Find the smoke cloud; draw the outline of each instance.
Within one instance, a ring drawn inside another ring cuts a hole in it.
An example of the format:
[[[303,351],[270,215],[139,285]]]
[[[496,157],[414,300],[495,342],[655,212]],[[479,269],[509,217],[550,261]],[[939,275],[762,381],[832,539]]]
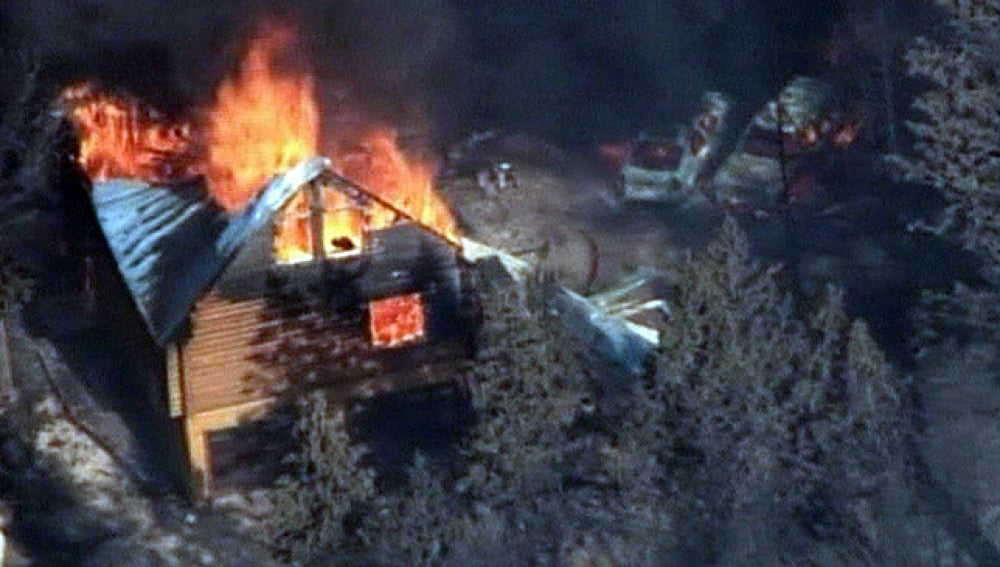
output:
[[[442,141],[476,130],[495,128],[539,134],[571,145],[668,126],[692,111],[703,89],[719,89],[755,108],[793,73],[807,71],[839,10],[839,2],[817,2],[804,11],[800,2],[759,0],[640,0],[625,3],[570,0],[484,2],[473,0],[291,0],[171,0],[9,0],[0,7],[4,44],[36,53],[42,60],[47,77],[57,85],[90,78],[110,87],[128,90],[170,113],[206,103],[221,80],[237,68],[242,50],[261,17],[276,17],[299,25],[303,47],[317,76],[325,108],[341,100],[370,118],[394,122],[423,120]]]

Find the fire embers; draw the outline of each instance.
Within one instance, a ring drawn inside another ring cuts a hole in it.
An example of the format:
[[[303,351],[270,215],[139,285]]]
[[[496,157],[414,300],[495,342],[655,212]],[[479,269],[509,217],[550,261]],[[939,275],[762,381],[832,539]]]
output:
[[[372,301],[369,306],[371,341],[374,346],[382,348],[392,348],[416,342],[424,338],[426,333],[426,318],[424,310],[424,303],[420,293],[409,294]]]

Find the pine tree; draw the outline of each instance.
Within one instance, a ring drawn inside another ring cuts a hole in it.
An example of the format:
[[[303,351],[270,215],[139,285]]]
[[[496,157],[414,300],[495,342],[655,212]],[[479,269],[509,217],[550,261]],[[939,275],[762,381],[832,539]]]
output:
[[[579,347],[565,336],[560,321],[546,309],[547,284],[539,279],[522,288],[486,290],[483,302],[485,317],[481,340],[482,347],[468,379],[472,383],[477,422],[464,442],[457,474],[421,459],[414,465],[406,491],[381,497],[367,525],[375,561],[389,565],[506,565],[557,564],[656,565],[669,540],[670,523],[659,482],[663,477],[652,472],[655,461],[643,445],[624,438],[610,440],[579,426],[591,377]],[[595,480],[573,480],[581,461],[592,463]]]
[[[1000,123],[1000,57],[1000,3],[996,0],[936,0],[936,4],[945,11],[948,21],[937,38],[919,38],[905,55],[910,73],[928,82],[932,88],[915,99],[913,106],[919,117],[907,125],[915,139],[915,156],[893,160],[907,178],[934,187],[950,203],[947,213],[928,227],[940,234],[948,236],[981,255],[993,270],[1000,269],[1000,193],[996,190],[1000,177],[1000,140],[996,136]]]
[[[998,334],[994,320],[1000,319],[1000,296],[993,290],[1000,282],[1000,140],[995,134],[1000,127],[1000,20],[1000,3],[996,0],[937,0],[936,4],[942,10],[947,22],[938,36],[919,38],[907,52],[906,59],[911,74],[929,83],[930,88],[914,100],[913,107],[919,116],[907,125],[915,140],[913,156],[892,158],[904,178],[932,186],[947,201],[948,206],[940,217],[918,226],[955,242],[983,259],[983,276],[990,285],[987,289],[975,289],[959,283],[950,294],[926,294],[916,315],[920,336],[915,346],[922,349],[946,339],[973,340],[995,340]]]
[[[862,322],[851,322],[843,312],[841,295],[831,290],[820,308],[803,320],[788,295],[780,289],[781,268],[761,266],[751,259],[747,239],[733,220],[727,220],[720,237],[699,258],[680,266],[671,320],[665,329],[654,393],[668,405],[665,427],[673,428],[676,442],[672,468],[687,488],[677,518],[687,518],[695,533],[712,534],[707,541],[724,542],[709,559],[748,564],[794,550],[795,545],[806,545],[812,536],[847,540],[853,533],[863,531],[851,512],[891,474],[898,471],[901,422],[900,389],[897,379]]]
[[[987,446],[996,445],[989,428],[983,428],[972,408],[997,396],[995,368],[1000,352],[996,347],[1000,334],[1000,218],[1000,137],[1000,0],[936,0],[944,24],[937,35],[916,40],[906,56],[910,73],[926,82],[929,89],[914,100],[917,119],[907,125],[915,139],[913,155],[893,160],[908,179],[930,185],[949,203],[944,215],[921,227],[961,245],[981,258],[983,281],[967,285],[959,284],[949,293],[926,293],[915,314],[921,332],[917,343],[920,365],[912,388],[923,409],[919,417],[923,435],[912,447],[913,461],[921,470],[923,503],[937,515],[950,536],[980,564],[997,564],[1000,551],[989,504],[995,498],[991,484],[969,479],[965,471],[996,470],[997,456],[968,444],[968,429],[988,440]],[[940,441],[961,436],[962,443]]]
[[[382,499],[372,530],[378,556],[390,564],[469,564],[488,565],[506,561],[516,564],[533,562],[549,542],[558,539],[559,530],[551,523],[561,499],[566,460],[571,444],[569,430],[580,405],[580,366],[555,325],[542,311],[529,305],[521,288],[487,290],[483,298],[484,321],[479,355],[467,379],[472,385],[477,421],[463,445],[463,471],[456,478],[420,459],[411,472],[409,491]]]
[[[13,305],[27,300],[31,289],[31,279],[22,264],[18,261],[18,239],[30,236],[33,211],[51,190],[49,183],[57,158],[56,139],[57,121],[50,116],[40,101],[45,99],[39,92],[37,81],[38,67],[22,56],[15,61],[2,61],[10,72],[8,87],[17,91],[16,96],[0,105],[0,217],[0,317]]]
[[[350,513],[371,500],[375,493],[375,474],[363,465],[364,449],[353,444],[346,427],[343,411],[332,407],[320,391],[308,395],[299,402],[301,416],[298,428],[301,449],[294,457],[293,475],[282,478],[268,496],[274,512],[268,523],[269,536],[279,557],[302,563],[324,555],[329,563],[334,557],[348,556],[350,537],[345,528],[345,521]]]

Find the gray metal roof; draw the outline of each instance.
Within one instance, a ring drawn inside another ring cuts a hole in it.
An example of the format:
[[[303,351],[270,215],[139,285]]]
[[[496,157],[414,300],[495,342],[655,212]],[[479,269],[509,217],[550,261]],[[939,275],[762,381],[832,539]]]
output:
[[[209,199],[202,180],[171,186],[155,186],[139,181],[118,179],[95,183],[92,198],[98,219],[122,275],[151,334],[158,344],[165,345],[177,339],[177,334],[199,296],[211,285],[251,235],[270,225],[272,217],[301,187],[330,169],[329,160],[312,157],[270,182],[246,209],[234,215],[227,214]]]

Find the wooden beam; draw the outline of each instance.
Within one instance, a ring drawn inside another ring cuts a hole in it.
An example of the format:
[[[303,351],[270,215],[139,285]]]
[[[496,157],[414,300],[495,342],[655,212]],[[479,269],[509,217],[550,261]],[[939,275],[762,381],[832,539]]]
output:
[[[313,258],[315,262],[323,262],[326,256],[326,239],[324,235],[324,219],[325,207],[323,191],[319,183],[314,181],[309,184],[310,209],[310,227]]]
[[[174,418],[184,415],[184,404],[182,386],[182,380],[183,358],[181,347],[177,345],[171,345],[167,348],[166,359],[166,369],[168,392],[168,404],[170,416]]]

